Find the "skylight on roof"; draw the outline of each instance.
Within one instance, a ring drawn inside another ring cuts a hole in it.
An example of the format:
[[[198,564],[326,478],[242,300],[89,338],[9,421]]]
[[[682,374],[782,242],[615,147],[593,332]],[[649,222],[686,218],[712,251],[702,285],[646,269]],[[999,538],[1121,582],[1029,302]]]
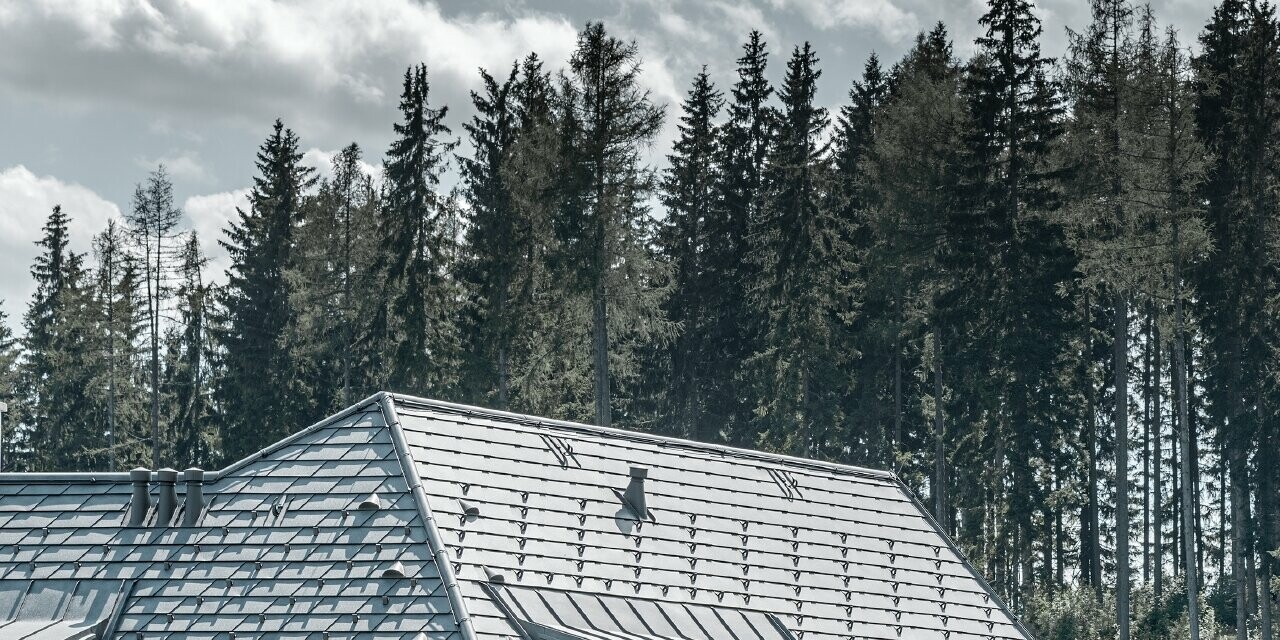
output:
[[[631,598],[549,589],[484,585],[486,591],[513,624],[530,640],[656,640],[672,638],[695,640],[796,640],[790,631],[772,614],[752,610],[698,605],[640,598]]]

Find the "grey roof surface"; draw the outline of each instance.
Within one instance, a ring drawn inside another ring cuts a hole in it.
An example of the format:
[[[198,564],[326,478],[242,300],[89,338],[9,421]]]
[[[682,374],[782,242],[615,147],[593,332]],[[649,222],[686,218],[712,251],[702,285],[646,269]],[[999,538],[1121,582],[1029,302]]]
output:
[[[435,640],[659,638],[738,640],[914,639],[1029,638],[893,474],[516,415],[396,395],[379,395],[223,471],[206,474],[207,511],[197,526],[124,526],[131,488],[124,474],[0,474],[0,638],[91,638],[419,638]],[[621,499],[632,466],[646,468],[647,517],[639,521]],[[528,623],[550,629],[548,636],[531,637]],[[359,508],[375,492],[380,509]]]
[[[61,478],[33,476],[41,481],[25,481],[21,473],[0,478],[0,637],[60,640],[79,636],[54,634],[61,626],[113,624],[112,638],[266,639],[331,638],[409,639],[424,631],[434,638],[454,636],[457,629],[427,544],[424,523],[415,506],[379,408],[373,403],[349,415],[322,425],[206,483],[205,495],[210,504],[197,527],[124,527],[131,485],[112,475]],[[358,503],[375,490],[384,505],[377,511],[358,510]],[[397,560],[406,567],[406,579],[382,578],[383,571]],[[183,483],[178,481],[179,505],[184,500]],[[122,603],[114,620],[109,620],[118,601]]]

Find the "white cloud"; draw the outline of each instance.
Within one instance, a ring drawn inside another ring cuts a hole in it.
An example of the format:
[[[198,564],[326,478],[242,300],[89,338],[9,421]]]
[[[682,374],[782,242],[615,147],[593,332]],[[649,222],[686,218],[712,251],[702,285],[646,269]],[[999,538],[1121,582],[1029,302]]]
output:
[[[315,169],[318,178],[331,178],[333,174],[332,163],[339,150],[331,150],[327,151],[313,147],[305,151],[301,160],[301,164]],[[367,176],[371,177],[375,183],[380,182],[383,170],[381,165],[373,165],[362,159],[359,163],[360,170]]]
[[[153,111],[179,110],[256,126],[279,115],[300,131],[350,131],[351,125],[386,129],[386,114],[400,88],[400,75],[406,66],[425,60],[435,79],[443,79],[449,104],[462,104],[468,88],[477,84],[477,67],[502,68],[531,51],[537,51],[553,65],[563,64],[574,44],[575,29],[566,18],[534,13],[446,16],[435,3],[410,0],[288,2],[284,0],[191,0],[180,2],[133,0],[52,0],[11,5],[0,16],[5,35],[0,41],[0,87],[83,108],[98,107],[103,100]]]
[[[182,151],[154,158],[142,157],[135,158],[135,164],[141,169],[148,172],[154,171],[158,166],[163,165],[170,177],[197,183],[212,183],[214,177],[201,161],[198,153],[191,151]]]
[[[203,253],[208,260],[203,274],[206,282],[221,282],[225,280],[225,271],[230,265],[229,257],[219,241],[224,238],[223,230],[237,217],[236,208],[247,210],[249,206],[249,187],[231,191],[190,197],[185,200],[182,207],[188,225],[196,233]]]
[[[825,30],[840,27],[868,27],[876,29],[887,41],[894,42],[915,34],[919,29],[919,20],[914,12],[902,9],[891,0],[770,0],[774,8],[796,10],[812,25]]]
[[[21,164],[0,170],[0,295],[12,326],[16,326],[35,287],[28,270],[40,249],[34,244],[43,236],[42,228],[52,208],[58,204],[71,218],[71,249],[80,252],[89,251],[92,236],[105,227],[108,219],[121,217],[120,208],[84,186],[63,181],[53,176],[38,176]]]

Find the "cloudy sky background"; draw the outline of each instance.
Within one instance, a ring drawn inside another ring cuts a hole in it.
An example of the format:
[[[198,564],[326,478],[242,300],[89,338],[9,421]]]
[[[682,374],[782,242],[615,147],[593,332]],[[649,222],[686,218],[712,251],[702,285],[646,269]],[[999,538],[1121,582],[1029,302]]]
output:
[[[477,68],[505,71],[514,60],[535,50],[555,69],[567,61],[577,31],[587,20],[603,20],[612,34],[637,41],[644,62],[643,81],[660,103],[677,104],[694,73],[704,63],[720,87],[729,86],[741,43],[749,29],[761,29],[770,44],[775,82],[793,45],[811,40],[821,59],[820,102],[836,108],[872,50],[889,64],[904,52],[917,32],[942,19],[950,29],[961,57],[970,54],[985,0],[397,0],[292,2],[283,0],[17,0],[0,3],[0,299],[15,329],[32,289],[29,269],[43,222],[53,204],[60,204],[74,219],[73,248],[87,252],[91,236],[128,207],[135,184],[159,163],[166,164],[185,214],[184,226],[197,230],[212,260],[211,276],[226,267],[216,242],[236,206],[242,206],[254,172],[253,155],[277,116],[299,133],[308,162],[323,169],[334,151],[354,140],[366,150],[366,160],[376,166],[390,141],[401,75],[409,64],[428,63],[434,103],[450,107],[447,121],[457,138],[470,113],[468,92],[477,86]],[[1066,27],[1081,29],[1089,19],[1087,0],[1040,0],[1038,11],[1045,27],[1044,49],[1059,56],[1067,46]],[[1212,11],[1211,0],[1152,0],[1161,24],[1176,27],[1189,47]],[[677,112],[672,107],[665,134],[652,150],[655,164],[667,153]]]

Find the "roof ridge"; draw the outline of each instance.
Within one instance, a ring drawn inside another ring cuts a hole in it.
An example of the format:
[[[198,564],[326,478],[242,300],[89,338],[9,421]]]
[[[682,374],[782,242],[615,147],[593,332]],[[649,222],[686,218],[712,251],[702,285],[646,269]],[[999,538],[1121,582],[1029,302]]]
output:
[[[423,486],[423,479],[416,461],[413,456],[401,425],[395,400],[392,394],[382,392],[378,399],[378,406],[389,434],[407,486],[414,501],[427,534],[426,544],[436,565],[437,573],[441,577],[454,621],[463,640],[476,640],[476,635],[465,598],[461,592],[448,548],[443,539],[427,494]]]
[[[714,453],[719,455],[806,468],[899,481],[896,474],[891,471],[800,457],[764,451],[703,442],[642,432],[537,416],[402,394],[393,392],[387,393],[398,402],[467,415],[479,414],[526,426],[547,426],[568,429],[615,438]]]

